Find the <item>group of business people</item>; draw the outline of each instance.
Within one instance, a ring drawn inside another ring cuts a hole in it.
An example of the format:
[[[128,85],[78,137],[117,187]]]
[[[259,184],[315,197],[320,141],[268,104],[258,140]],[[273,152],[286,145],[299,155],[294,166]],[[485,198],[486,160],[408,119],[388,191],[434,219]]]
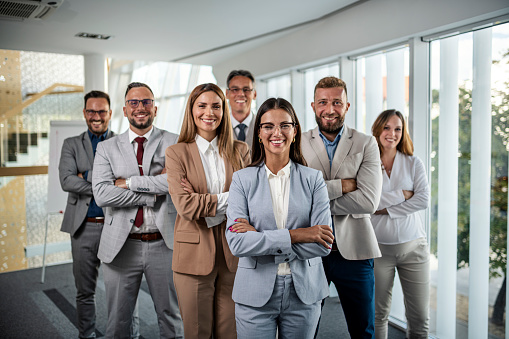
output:
[[[152,125],[157,112],[152,91],[145,83],[131,83],[126,90],[124,113],[130,125],[126,132],[113,138],[108,126],[111,113],[108,94],[96,91],[86,94],[84,114],[89,130],[81,135],[65,140],[59,167],[62,187],[69,195],[62,230],[71,233],[80,338],[95,337],[95,291],[98,267],[102,261],[108,311],[107,338],[138,337],[136,302],[142,278],[144,274],[157,312],[160,336],[166,338],[273,338],[311,338],[317,334],[322,304],[332,280],[337,287],[351,338],[371,338],[386,338],[394,271],[397,266],[404,292],[410,338],[427,336],[428,253],[423,224],[416,212],[426,208],[429,192],[422,163],[412,155],[413,148],[402,114],[393,110],[383,112],[373,126],[373,136],[368,136],[346,126],[344,120],[349,107],[346,84],[338,78],[326,77],[316,84],[312,106],[318,126],[304,134],[292,105],[283,98],[272,98],[262,103],[256,115],[251,112],[251,103],[256,97],[254,77],[246,70],[235,70],[228,75],[226,95],[215,84],[201,84],[189,96],[179,137]]]

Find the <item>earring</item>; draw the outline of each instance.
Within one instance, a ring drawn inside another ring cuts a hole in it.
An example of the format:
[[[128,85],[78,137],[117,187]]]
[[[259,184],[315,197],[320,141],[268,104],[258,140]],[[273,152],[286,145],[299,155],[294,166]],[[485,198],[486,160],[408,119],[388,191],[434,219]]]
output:
[[[294,136],[292,143],[295,143],[295,138]]]
[[[259,143],[262,144],[262,141],[260,137],[259,138]]]

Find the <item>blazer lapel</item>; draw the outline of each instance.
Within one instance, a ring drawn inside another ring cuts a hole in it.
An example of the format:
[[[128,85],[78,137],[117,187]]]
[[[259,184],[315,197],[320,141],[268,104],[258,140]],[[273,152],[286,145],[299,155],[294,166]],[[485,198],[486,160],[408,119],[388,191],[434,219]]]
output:
[[[94,157],[93,150],[90,138],[88,134],[88,131],[86,131],[83,135],[82,141],[87,157],[88,161],[89,160],[90,167],[91,169],[94,162]]]
[[[188,153],[192,158],[195,169],[196,177],[198,181],[198,187],[194,187],[196,191],[197,189],[197,193],[208,193],[206,177],[201,158],[197,144],[193,140],[193,142],[187,144],[188,146]]]
[[[270,189],[264,162],[258,168],[258,183],[257,187],[256,192],[259,193],[262,199],[260,203],[260,208],[264,209],[267,213],[266,218],[270,217],[277,230],[277,225],[274,213]]]
[[[223,192],[228,192],[232,179],[233,172],[233,168],[231,164],[228,162],[226,158],[224,159],[225,173],[225,182]]]
[[[339,170],[341,165],[348,154],[353,144],[351,133],[351,130],[345,125],[343,133],[336,150],[332,163],[331,173],[332,177],[336,177],[337,173]]]
[[[297,169],[298,164],[292,163],[291,168],[290,175],[290,179],[289,181],[290,185],[288,211],[287,219],[285,228],[292,229],[292,225],[298,224],[294,220],[295,216],[299,216],[298,210],[301,209],[299,199],[294,199],[297,197],[301,197],[300,192],[296,192],[302,186],[302,181],[300,177],[300,173]]]
[[[331,168],[329,160],[325,146],[319,134],[318,126],[311,131],[311,138],[310,143],[319,160],[327,179],[331,178]]]
[[[143,158],[142,162],[142,166],[144,175],[149,175],[151,166],[152,160],[157,149],[160,143],[162,138],[162,134],[160,130],[153,126],[153,131],[151,135],[144,148]]]
[[[129,138],[128,131],[118,136],[117,141],[118,146],[121,152],[125,162],[130,168],[130,172],[139,174],[139,169],[138,165],[134,151],[133,145],[129,142]]]

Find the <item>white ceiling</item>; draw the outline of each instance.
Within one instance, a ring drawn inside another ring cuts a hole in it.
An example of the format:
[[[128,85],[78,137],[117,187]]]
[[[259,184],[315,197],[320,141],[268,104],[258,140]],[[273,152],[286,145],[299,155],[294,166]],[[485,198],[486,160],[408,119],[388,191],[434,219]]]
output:
[[[241,43],[237,42],[319,18],[359,1],[360,0],[259,0],[255,1],[237,0],[145,0],[65,0],[62,4],[51,16],[42,20],[26,20],[22,22],[0,20],[0,49],[48,52],[71,54],[101,54],[111,58],[137,60],[150,60],[179,61],[206,64],[214,64],[227,56],[231,57],[290,32],[286,31]],[[78,32],[112,35],[110,40],[95,40],[74,37]],[[235,45],[190,58],[187,57],[230,44]]]

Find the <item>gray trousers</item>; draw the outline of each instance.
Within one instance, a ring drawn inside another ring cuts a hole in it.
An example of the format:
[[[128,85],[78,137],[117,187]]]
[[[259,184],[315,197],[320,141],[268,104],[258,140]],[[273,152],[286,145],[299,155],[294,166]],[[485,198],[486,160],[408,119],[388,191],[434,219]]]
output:
[[[161,338],[183,338],[184,332],[173,281],[173,273],[171,267],[173,251],[168,248],[163,240],[146,241],[127,239],[123,247],[111,263],[103,263],[103,270],[108,310],[108,322],[106,334],[106,338],[129,338],[129,330],[131,323],[131,319],[135,306],[143,275],[145,276],[156,311]]]
[[[78,231],[71,238],[71,246],[73,261],[73,274],[77,291],[76,302],[76,306],[78,318],[78,324],[79,338],[95,338],[96,320],[96,311],[95,292],[97,284],[98,270],[100,265],[100,261],[97,257],[98,250],[103,224],[85,221]],[[130,338],[139,338],[139,322],[137,304],[132,317],[132,324],[130,332]]]
[[[257,339],[276,338],[276,331],[278,331],[278,338],[299,339],[304,339],[313,338],[319,319],[321,311],[321,300],[309,305],[303,303],[296,294],[291,274],[282,276],[277,276],[274,288],[273,293],[268,302],[263,307],[254,307],[238,303],[235,303],[235,313],[237,333],[237,339]]]
[[[96,309],[95,300],[95,291],[97,283],[98,271],[100,265],[100,261],[97,257],[98,248],[102,230],[103,224],[97,223],[85,222],[80,228],[71,238],[71,246],[73,261],[73,273],[77,290],[76,303],[78,318],[79,338],[95,338]]]
[[[388,319],[391,307],[395,270],[397,268],[403,292],[407,322],[407,338],[428,338],[429,326],[429,248],[425,238],[422,238],[396,245],[388,245],[378,244],[383,256],[375,259],[375,339],[387,339]]]

